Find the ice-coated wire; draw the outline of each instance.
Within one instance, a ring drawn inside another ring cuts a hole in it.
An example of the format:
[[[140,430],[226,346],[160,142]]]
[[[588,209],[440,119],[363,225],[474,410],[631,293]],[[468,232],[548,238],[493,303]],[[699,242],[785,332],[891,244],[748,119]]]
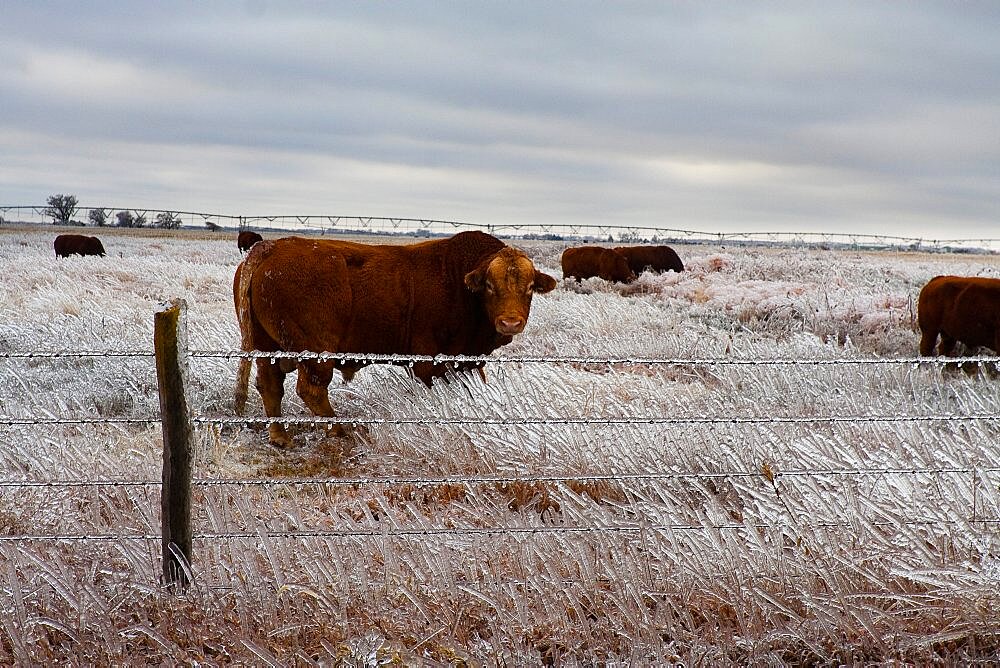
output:
[[[443,418],[435,417],[405,417],[383,418],[348,417],[210,418],[201,417],[193,418],[195,424],[227,425],[246,424],[264,425],[274,423],[289,425],[351,424],[356,425],[412,425],[416,424],[443,425],[595,425],[690,424],[707,425],[730,424],[754,424],[877,423],[1000,421],[1000,413],[976,413],[972,414],[899,415],[817,416],[792,417],[754,416],[699,417],[613,416],[594,418],[552,417],[506,417],[494,418],[472,417]]]
[[[739,358],[674,358],[615,356],[502,356],[379,354],[361,353],[226,351],[191,350],[186,353],[189,358],[230,359],[287,359],[408,365],[420,362],[444,364],[455,363],[476,363],[589,364],[602,365],[619,364],[697,366],[745,366],[762,365],[785,366],[893,365],[911,366],[915,365],[1000,364],[1000,356],[878,358],[763,358],[759,359]],[[93,351],[65,351],[30,351],[0,352],[0,359],[35,359],[89,357],[127,357],[150,358],[155,356],[154,352],[145,350],[119,351],[115,350]]]
[[[276,423],[287,425],[315,425],[332,424],[373,426],[378,425],[626,425],[664,425],[683,424],[706,425],[735,424],[765,425],[776,424],[857,423],[910,423],[1000,421],[1000,413],[972,413],[968,414],[816,416],[714,416],[704,417],[610,416],[594,418],[562,417],[502,417],[498,418],[470,417],[441,418],[437,417],[400,417],[386,418],[364,417],[303,417],[251,418],[193,417],[192,422],[199,425],[236,426],[265,425]],[[20,418],[0,417],[0,426],[65,425],[145,425],[161,423],[160,417],[130,418],[96,418],[74,417],[61,418],[33,417]]]
[[[431,355],[340,353],[303,351],[299,352],[220,351],[190,350],[187,355],[193,358],[213,358],[286,359],[349,362],[385,363],[405,365],[418,362],[446,363],[477,363],[482,362],[505,363],[574,364],[625,364],[648,365],[715,366],[780,365],[785,366],[864,365],[902,365],[909,366],[923,364],[941,365],[965,363],[1000,364],[1000,356],[929,357],[887,358],[763,358],[759,359],[739,358],[673,358],[618,356],[503,356]]]
[[[436,527],[413,529],[396,528],[360,529],[348,529],[336,531],[247,531],[195,533],[191,537],[198,540],[337,538],[416,538],[436,536],[515,535],[563,535],[605,533],[632,534],[647,534],[652,532],[769,530],[789,525],[782,524],[734,523],[719,524],[598,525],[590,526]],[[160,541],[163,536],[155,534],[22,534],[0,536],[0,542],[39,541],[52,541],[56,542],[133,540]],[[943,521],[939,519],[915,519],[903,521],[866,522],[866,526],[891,528],[906,526],[966,526],[970,524],[993,526],[1000,524],[1000,518],[978,519],[973,517]],[[855,528],[852,522],[822,522],[810,525],[812,529]]]
[[[90,418],[78,417],[56,418],[31,417],[23,418],[0,417],[0,426],[57,425],[61,424],[74,425],[97,425],[101,424],[114,425],[141,425],[158,424],[162,421],[160,417],[128,418]]]
[[[192,480],[192,485],[202,487],[293,485],[368,486],[385,486],[482,485],[518,483],[666,481],[670,480],[746,478],[760,477],[766,475],[761,471],[730,471],[708,472],[679,471],[675,472],[644,472],[584,474],[554,474],[439,476],[435,477],[410,476],[294,478],[260,478],[244,479],[222,478],[197,478]],[[870,467],[851,469],[801,469],[769,471],[767,475],[772,478],[821,477],[855,477],[885,475],[959,475],[1000,473],[1000,467]],[[109,479],[87,480],[9,480],[0,480],[0,488],[141,487],[158,487],[163,484],[160,480]]]
[[[127,357],[150,358],[155,357],[154,351],[138,350],[130,351],[108,350],[100,351],[34,351],[0,352],[0,359],[36,359],[59,358],[108,357],[112,358]]]

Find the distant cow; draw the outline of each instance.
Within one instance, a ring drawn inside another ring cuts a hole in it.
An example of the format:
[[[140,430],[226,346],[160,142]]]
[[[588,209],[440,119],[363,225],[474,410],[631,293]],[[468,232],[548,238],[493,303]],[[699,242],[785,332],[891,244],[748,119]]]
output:
[[[920,292],[918,303],[918,323],[921,330],[920,354],[926,356],[932,355],[940,335],[939,354],[951,356],[958,341],[971,348],[985,346],[1000,354],[1000,279],[976,277],[938,276],[929,281]]]
[[[648,269],[656,273],[670,271],[680,272],[684,270],[683,264],[677,253],[671,247],[659,245],[660,246],[639,246],[617,247],[613,249],[625,256],[632,271],[637,275]]]
[[[262,236],[258,232],[244,230],[239,232],[237,240],[238,247],[241,252],[247,252],[254,244],[263,240]]]
[[[533,294],[550,292],[556,285],[555,278],[538,271],[524,253],[483,232],[473,231],[410,245],[371,245],[342,241],[290,237],[257,243],[238,267],[234,277],[234,301],[242,339],[243,351],[325,351],[339,353],[484,355],[511,341],[526,325]],[[297,393],[316,416],[334,416],[327,390],[335,367],[347,382],[364,363],[346,361],[282,360],[275,364],[265,358],[257,359],[257,385],[267,417],[280,418],[284,376],[298,367]],[[251,360],[241,359],[236,383],[235,404],[237,414],[244,412]],[[428,386],[449,369],[443,363],[417,362],[411,372]],[[280,447],[291,446],[291,438],[277,421],[269,426],[269,441]],[[466,369],[482,365],[471,363],[459,366]]]
[[[101,242],[97,237],[74,234],[61,234],[56,237],[53,243],[54,250],[57,257],[68,257],[75,254],[84,256],[88,255],[101,256],[106,256],[105,250]]]
[[[568,247],[562,254],[561,261],[564,278],[574,277],[580,279],[599,277],[605,280],[615,282],[628,283],[636,280],[636,275],[630,268],[625,256],[611,249],[594,246]]]

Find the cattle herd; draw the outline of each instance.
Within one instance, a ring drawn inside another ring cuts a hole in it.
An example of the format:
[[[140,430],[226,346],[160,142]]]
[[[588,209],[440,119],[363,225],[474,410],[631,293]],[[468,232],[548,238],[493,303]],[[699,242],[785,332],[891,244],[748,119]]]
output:
[[[584,246],[567,248],[562,255],[561,262],[564,279],[571,278],[582,279],[598,277],[611,282],[630,283],[645,271],[659,272],[672,271],[678,272],[683,271],[683,263],[675,251],[669,246],[638,246],[607,248],[592,246]]]
[[[344,241],[290,237],[264,241],[255,231],[240,231],[236,244],[245,255],[234,275],[233,294],[243,351],[483,356],[508,343],[525,329],[533,295],[548,293],[557,286],[556,279],[538,270],[524,253],[483,232],[474,231],[408,245],[374,245]],[[970,348],[985,347],[1000,355],[1000,279],[938,275],[923,287],[918,297],[919,354],[953,356],[958,342]],[[257,360],[256,386],[268,418],[280,418],[285,375],[297,369],[296,392],[316,416],[333,417],[327,389],[335,369],[347,382],[367,362],[346,358],[335,360]],[[630,283],[644,272],[684,271],[683,262],[672,248],[665,246],[602,247],[589,245],[566,248],[561,257],[563,279],[599,278],[613,282]],[[52,243],[57,257],[106,254],[98,237],[61,233]],[[422,362],[412,365],[411,374],[428,385],[451,369],[482,371],[481,363],[445,364]],[[235,397],[236,412],[242,414],[246,402],[251,363],[249,358],[242,358],[238,369]],[[279,422],[269,426],[269,441],[278,447],[290,447],[292,440]]]

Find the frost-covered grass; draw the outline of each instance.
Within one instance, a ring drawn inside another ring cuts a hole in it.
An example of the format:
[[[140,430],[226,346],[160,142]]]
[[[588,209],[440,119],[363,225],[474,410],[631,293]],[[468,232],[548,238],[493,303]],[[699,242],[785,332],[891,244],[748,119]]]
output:
[[[724,418],[1000,414],[998,379],[946,371],[934,365],[674,365],[493,363],[487,367],[488,384],[461,378],[428,390],[394,367],[367,368],[348,386],[334,386],[334,405],[354,417],[720,418],[720,422],[547,424],[374,425],[338,441],[302,429],[294,452],[275,452],[258,429],[230,426],[200,429],[196,477],[248,481],[313,477],[434,479],[428,483],[212,485],[195,487],[196,534],[250,532],[255,538],[195,538],[193,587],[178,596],[159,587],[159,543],[126,537],[159,532],[159,491],[155,485],[0,487],[0,663],[44,664],[415,663],[745,663],[969,660],[994,657],[1000,647],[1000,541],[997,537],[1000,429],[996,420],[735,423]],[[1000,275],[998,257],[678,246],[689,272],[643,277],[628,287],[591,279],[536,298],[527,330],[501,354],[609,357],[804,359],[909,358],[916,357],[915,302],[920,286],[937,273]],[[197,350],[235,350],[239,339],[230,299],[236,240],[108,235],[106,258],[54,258],[50,232],[0,230],[0,353],[40,350],[151,350],[153,311],[172,296],[188,300],[189,344]],[[155,418],[159,407],[151,358],[0,359],[1,418]],[[149,425],[23,425],[0,427],[0,481],[159,480],[160,427]],[[202,416],[230,417],[235,363],[197,357],[191,367],[194,408]],[[559,277],[560,244],[522,243],[539,265]],[[105,541],[9,540],[10,535],[126,535]],[[291,415],[307,415],[288,381],[286,404]],[[282,536],[295,532],[350,532],[349,536]]]

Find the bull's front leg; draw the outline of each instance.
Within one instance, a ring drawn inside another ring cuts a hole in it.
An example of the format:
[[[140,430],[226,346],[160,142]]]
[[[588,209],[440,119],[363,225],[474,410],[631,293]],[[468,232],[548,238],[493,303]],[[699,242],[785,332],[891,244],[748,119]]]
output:
[[[934,349],[937,343],[938,331],[929,328],[926,330],[922,331],[922,334],[919,346],[920,354],[926,357],[934,355]]]

